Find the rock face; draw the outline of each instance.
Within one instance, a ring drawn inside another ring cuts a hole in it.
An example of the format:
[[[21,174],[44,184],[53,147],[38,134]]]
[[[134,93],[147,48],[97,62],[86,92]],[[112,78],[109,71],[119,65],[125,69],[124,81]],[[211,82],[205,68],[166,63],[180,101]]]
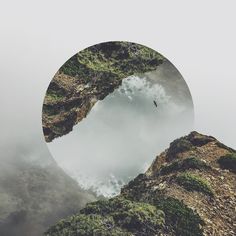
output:
[[[92,194],[86,192],[79,188],[78,184],[68,176],[53,162],[49,165],[45,166],[41,166],[37,164],[28,162],[29,160],[24,161],[19,158],[16,160],[6,160],[1,164],[0,171],[0,236],[41,236],[46,229],[60,219],[75,213],[83,207],[84,207],[87,202],[96,200]]]
[[[156,158],[146,173],[138,176],[121,190],[121,194],[115,198],[95,202],[89,204],[77,214],[60,222],[48,230],[44,235],[48,236],[91,235],[178,235],[184,236],[219,235],[232,236],[236,234],[236,187],[235,183],[236,179],[235,169],[236,165],[236,151],[226,146],[218,141],[213,137],[200,134],[192,131],[189,135],[176,140],[170,144],[170,147],[158,156]]]
[[[67,134],[72,130],[73,126],[86,117],[86,116],[96,102],[103,99],[121,85],[122,79],[134,74],[147,72],[155,70],[165,59],[155,51],[142,45],[126,42],[109,42],[96,45],[83,50],[68,60],[59,70],[54,77],[49,86],[44,100],[42,120],[44,135],[47,142],[51,141],[55,138]]]

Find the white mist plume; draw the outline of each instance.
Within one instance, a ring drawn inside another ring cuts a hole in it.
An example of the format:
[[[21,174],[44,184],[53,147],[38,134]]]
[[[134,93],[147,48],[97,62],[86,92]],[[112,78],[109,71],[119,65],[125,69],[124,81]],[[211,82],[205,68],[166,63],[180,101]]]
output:
[[[166,88],[157,81],[153,82],[150,75],[146,77],[132,76],[123,80],[121,87],[108,96],[103,100],[96,103],[87,117],[78,124],[71,133],[67,135],[55,140],[48,145],[53,156],[61,167],[63,168],[78,181],[80,185],[86,189],[91,189],[99,195],[110,197],[118,194],[122,186],[141,172],[145,171],[157,154],[165,149],[172,140],[191,131],[193,122],[193,107],[189,106],[189,100],[184,103],[176,102],[171,93],[166,94]],[[157,108],[154,104],[155,100],[157,104]],[[192,99],[189,96],[187,100]]]

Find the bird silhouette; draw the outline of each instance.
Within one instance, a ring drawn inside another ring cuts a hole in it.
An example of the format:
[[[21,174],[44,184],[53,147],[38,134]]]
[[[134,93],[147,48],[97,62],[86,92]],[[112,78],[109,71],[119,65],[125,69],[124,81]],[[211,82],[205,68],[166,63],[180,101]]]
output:
[[[155,100],[153,102],[156,107],[157,107],[157,104]]]

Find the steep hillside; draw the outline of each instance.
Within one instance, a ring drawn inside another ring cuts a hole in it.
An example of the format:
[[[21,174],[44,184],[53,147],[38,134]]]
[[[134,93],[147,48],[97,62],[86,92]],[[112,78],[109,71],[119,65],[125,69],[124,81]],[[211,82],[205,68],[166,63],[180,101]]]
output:
[[[83,207],[84,207],[87,202],[95,200],[95,197],[79,188],[78,184],[63,172],[53,161],[45,166],[41,166],[28,160],[23,160],[19,157],[2,161],[0,169],[0,236],[40,236],[52,224],[63,218],[75,213]]]
[[[54,77],[49,86],[44,100],[42,121],[44,134],[46,141],[49,142],[55,138],[67,134],[72,130],[73,126],[86,117],[86,116],[96,102],[103,99],[121,85],[122,79],[134,74],[147,72],[155,70],[165,59],[159,54],[153,50],[142,45],[126,42],[109,42],[92,46],[80,52],[69,59],[59,70]]]
[[[179,235],[184,236],[219,235],[232,236],[236,234],[236,187],[235,183],[236,179],[236,151],[217,141],[214,137],[202,135],[196,132],[192,132],[187,136],[178,139],[171,143],[169,148],[158,156],[156,158],[146,173],[138,176],[126,186],[122,190],[120,195],[112,199],[95,202],[89,204],[77,214],[66,219],[51,227],[45,234],[46,236],[113,235]]]

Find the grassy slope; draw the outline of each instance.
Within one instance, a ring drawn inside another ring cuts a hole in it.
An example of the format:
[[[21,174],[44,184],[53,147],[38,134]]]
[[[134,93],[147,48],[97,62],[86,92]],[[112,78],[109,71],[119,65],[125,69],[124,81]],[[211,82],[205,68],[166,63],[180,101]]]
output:
[[[219,235],[229,235],[233,236],[236,231],[235,223],[235,210],[236,198],[235,194],[236,188],[235,184],[236,176],[232,168],[235,164],[234,159],[236,152],[226,146],[221,144],[213,137],[202,135],[196,132],[192,133],[173,142],[168,149],[155,159],[149,170],[145,174],[141,174],[123,188],[119,196],[105,201],[100,201],[89,204],[77,214],[60,222],[48,230],[45,235],[49,236],[96,235],[178,235],[184,236]],[[227,157],[227,162],[222,165],[222,158]],[[230,169],[228,166],[228,160],[231,162]]]

